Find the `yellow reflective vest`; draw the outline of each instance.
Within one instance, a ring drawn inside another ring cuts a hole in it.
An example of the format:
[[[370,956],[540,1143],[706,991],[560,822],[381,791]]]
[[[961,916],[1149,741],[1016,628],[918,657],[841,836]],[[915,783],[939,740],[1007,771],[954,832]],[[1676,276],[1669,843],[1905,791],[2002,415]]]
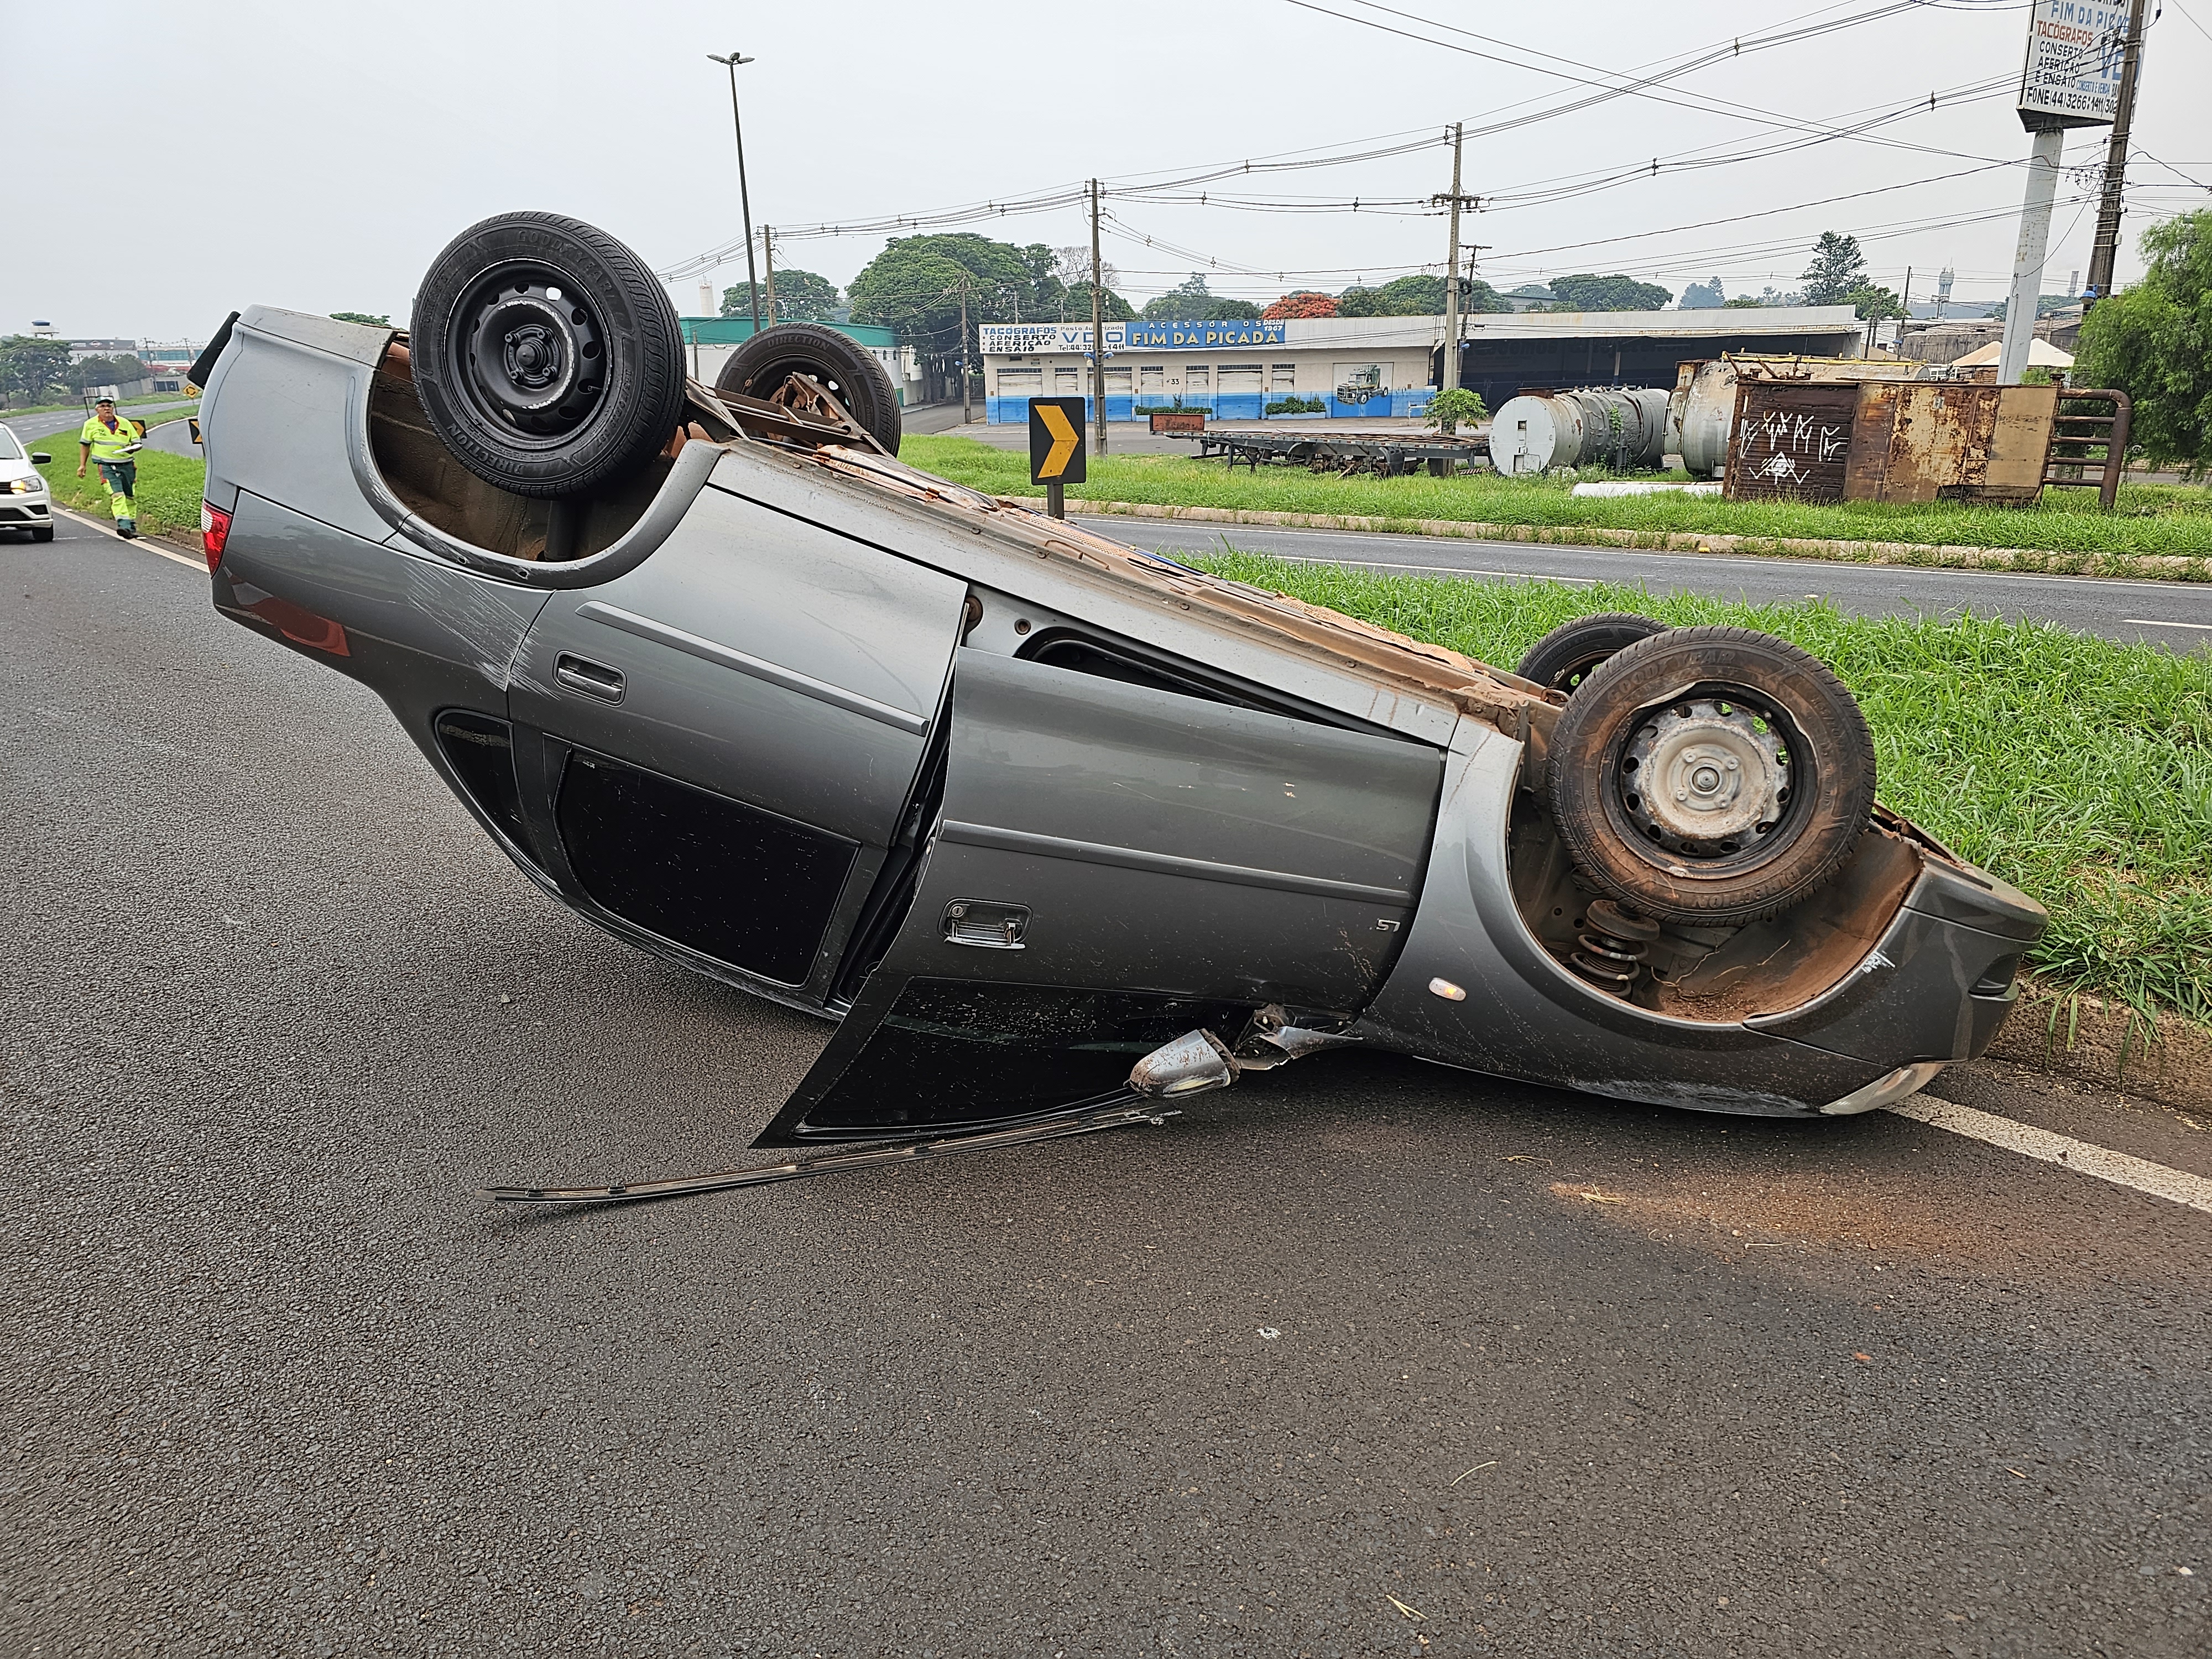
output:
[[[125,460],[131,458],[123,453],[126,447],[141,441],[138,428],[130,418],[118,414],[115,428],[112,432],[97,416],[88,417],[80,432],[80,444],[90,447],[94,462]]]

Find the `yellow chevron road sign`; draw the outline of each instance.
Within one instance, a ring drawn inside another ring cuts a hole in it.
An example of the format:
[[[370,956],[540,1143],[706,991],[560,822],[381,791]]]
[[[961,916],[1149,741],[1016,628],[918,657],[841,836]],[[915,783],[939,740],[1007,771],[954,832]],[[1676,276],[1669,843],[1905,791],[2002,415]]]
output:
[[[1032,483],[1062,484],[1085,481],[1087,453],[1084,433],[1085,400],[1080,397],[1029,399],[1029,429]]]

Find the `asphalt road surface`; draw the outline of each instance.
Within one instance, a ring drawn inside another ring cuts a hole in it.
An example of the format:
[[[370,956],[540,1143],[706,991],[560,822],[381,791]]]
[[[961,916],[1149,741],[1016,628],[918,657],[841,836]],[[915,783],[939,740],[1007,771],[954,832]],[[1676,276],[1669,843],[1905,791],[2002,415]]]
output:
[[[1170,554],[1219,551],[1223,547],[1396,574],[1461,574],[1483,579],[1527,578],[1643,584],[1656,593],[1683,591],[1757,604],[1790,603],[1820,596],[1855,614],[1955,616],[1962,612],[2039,621],[2121,641],[2153,642],[2182,653],[2212,647],[2212,583],[2126,580],[1904,567],[1875,567],[1811,560],[1725,555],[1683,555],[1547,544],[1470,541],[1441,538],[1177,523],[1109,514],[1079,521],[1109,537]]]
[[[513,1214],[471,1196],[480,1182],[615,1179],[727,1167],[817,1054],[828,1029],[647,959],[555,908],[500,857],[366,690],[214,616],[193,562],[66,525],[52,544],[0,544],[0,832],[9,1340],[0,1350],[0,1651],[11,1656],[240,1653],[1254,1656],[2203,1655],[2212,1644],[2210,1215],[1889,1115],[1809,1124],[1702,1118],[1488,1081],[1379,1056],[1328,1054],[1205,1098],[1165,1127],[657,1206]],[[1933,1091],[2191,1173],[2212,1176],[2212,1130],[2142,1103],[1978,1070]]]

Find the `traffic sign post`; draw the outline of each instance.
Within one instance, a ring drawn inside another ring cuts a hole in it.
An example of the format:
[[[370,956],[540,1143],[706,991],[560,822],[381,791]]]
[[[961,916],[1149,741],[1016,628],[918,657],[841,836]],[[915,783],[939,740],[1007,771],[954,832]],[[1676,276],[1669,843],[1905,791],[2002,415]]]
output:
[[[1028,408],[1031,482],[1046,485],[1048,511],[1053,517],[1065,519],[1064,485],[1086,481],[1087,451],[1084,434],[1085,400],[1079,397],[1029,399]]]

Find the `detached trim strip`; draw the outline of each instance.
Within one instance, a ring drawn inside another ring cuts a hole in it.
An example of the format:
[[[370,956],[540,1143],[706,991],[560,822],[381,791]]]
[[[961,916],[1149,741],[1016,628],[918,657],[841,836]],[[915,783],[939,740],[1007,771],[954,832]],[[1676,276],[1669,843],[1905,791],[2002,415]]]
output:
[[[1186,857],[957,821],[945,821],[939,830],[939,839],[946,842],[1168,875],[1401,908],[1412,905],[1412,895],[1401,890]]]
[[[927,718],[875,700],[625,610],[595,600],[579,605],[576,615],[744,674],[810,698],[915,735],[925,734],[930,723]]]

